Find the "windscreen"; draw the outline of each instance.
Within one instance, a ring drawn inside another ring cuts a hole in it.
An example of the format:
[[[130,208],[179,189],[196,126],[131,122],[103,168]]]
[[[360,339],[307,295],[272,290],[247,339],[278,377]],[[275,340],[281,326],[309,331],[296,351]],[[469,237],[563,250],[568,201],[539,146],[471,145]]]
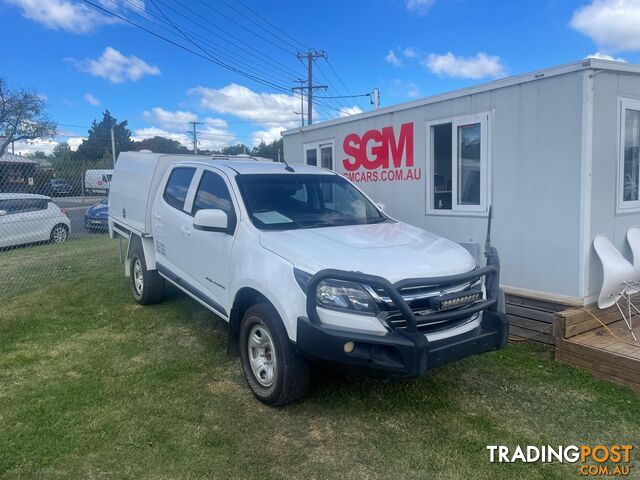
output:
[[[360,191],[339,175],[291,174],[243,174],[236,177],[241,194],[251,220],[256,227],[265,230],[282,230],[379,223],[388,220]]]

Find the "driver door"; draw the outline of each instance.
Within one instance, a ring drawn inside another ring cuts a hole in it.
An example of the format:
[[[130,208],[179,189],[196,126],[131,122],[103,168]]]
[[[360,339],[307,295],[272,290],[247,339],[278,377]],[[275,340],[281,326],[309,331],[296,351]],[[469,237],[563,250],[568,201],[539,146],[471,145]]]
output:
[[[237,223],[237,212],[229,184],[224,174],[216,170],[205,169],[202,173],[193,201],[190,213],[192,217],[201,209],[219,209],[225,212],[227,216],[227,232],[218,232],[202,230],[193,228],[190,240],[190,257],[192,261],[189,268],[192,273],[192,277],[199,283],[198,288],[202,289],[210,299],[219,305],[210,305],[228,316],[229,308],[229,279],[230,261]]]

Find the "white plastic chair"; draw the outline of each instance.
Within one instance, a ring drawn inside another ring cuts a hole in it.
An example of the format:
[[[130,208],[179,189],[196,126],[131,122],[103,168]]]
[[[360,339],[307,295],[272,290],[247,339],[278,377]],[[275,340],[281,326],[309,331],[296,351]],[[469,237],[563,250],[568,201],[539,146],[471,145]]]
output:
[[[632,227],[628,229],[626,237],[633,256],[633,265],[635,272],[634,281],[640,284],[640,228],[636,227]]]
[[[598,301],[598,308],[603,309],[616,305],[621,314],[635,341],[637,340],[632,327],[632,318],[634,314],[640,314],[640,310],[631,302],[631,295],[638,292],[638,286],[636,282],[636,271],[633,265],[625,259],[608,238],[602,235],[597,235],[593,241],[594,248],[602,264],[604,277],[601,291]]]

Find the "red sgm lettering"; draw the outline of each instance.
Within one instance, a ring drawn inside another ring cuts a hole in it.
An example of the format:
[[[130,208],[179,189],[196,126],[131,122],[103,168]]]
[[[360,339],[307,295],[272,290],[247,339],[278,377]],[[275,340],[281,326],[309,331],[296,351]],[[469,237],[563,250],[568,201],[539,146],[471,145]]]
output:
[[[394,168],[401,168],[404,156],[406,167],[413,166],[414,161],[413,122],[402,124],[397,140],[392,126],[385,127],[380,130],[368,130],[361,137],[354,133],[347,135],[343,142],[343,151],[349,158],[343,159],[343,165],[346,171],[354,171],[360,168],[371,170],[382,168],[386,169],[390,168],[390,157]]]

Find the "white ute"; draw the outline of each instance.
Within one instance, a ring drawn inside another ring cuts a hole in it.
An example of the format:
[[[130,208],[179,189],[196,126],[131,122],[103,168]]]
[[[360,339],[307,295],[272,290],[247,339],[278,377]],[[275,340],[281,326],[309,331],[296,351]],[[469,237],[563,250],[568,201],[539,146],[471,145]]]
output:
[[[448,362],[505,346],[508,329],[506,317],[499,309],[499,263],[496,250],[487,248],[487,265],[481,268],[465,249],[450,241],[391,218],[346,178],[321,168],[232,158],[128,152],[120,154],[111,183],[109,202],[110,237],[121,236],[129,240],[125,272],[130,277],[133,296],[138,303],[151,304],[161,301],[166,280],[229,323],[229,353],[240,355],[248,385],[259,400],[270,405],[284,405],[303,397],[309,382],[309,360],[345,365],[386,376],[413,377]]]

